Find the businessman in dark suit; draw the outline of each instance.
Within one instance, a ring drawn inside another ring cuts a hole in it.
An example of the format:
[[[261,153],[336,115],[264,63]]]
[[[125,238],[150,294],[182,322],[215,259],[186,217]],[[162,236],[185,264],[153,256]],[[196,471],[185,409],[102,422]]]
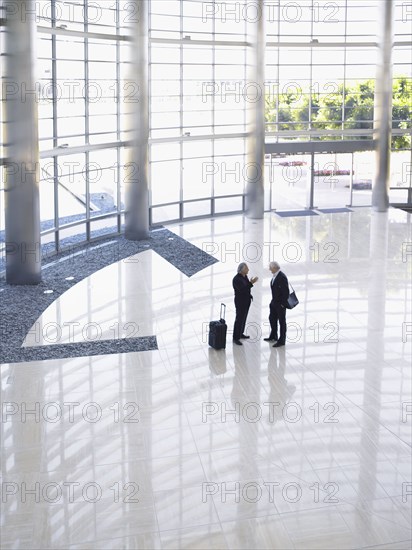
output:
[[[285,274],[281,271],[278,263],[274,261],[269,263],[269,268],[272,274],[272,277],[270,285],[271,287],[272,299],[270,303],[270,312],[269,319],[271,330],[269,337],[264,339],[266,341],[275,341],[274,347],[280,347],[285,345],[286,339],[286,315],[287,301],[289,297],[289,287],[288,280]],[[280,329],[279,339],[278,337],[278,322]]]
[[[249,280],[247,276],[249,269],[246,263],[243,262],[238,265],[237,275],[233,279],[232,283],[235,295],[234,300],[236,311],[236,317],[233,332],[233,342],[238,345],[243,345],[240,339],[246,339],[250,337],[244,334],[245,326],[248,313],[252,299],[251,289],[258,279],[258,277],[253,277]]]

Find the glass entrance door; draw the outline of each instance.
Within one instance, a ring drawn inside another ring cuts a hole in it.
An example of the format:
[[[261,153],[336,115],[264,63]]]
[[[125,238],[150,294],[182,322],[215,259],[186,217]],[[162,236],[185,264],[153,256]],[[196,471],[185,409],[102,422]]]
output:
[[[353,172],[352,153],[337,153],[327,154],[323,153],[314,155],[314,205],[319,208],[338,208],[345,207],[350,204],[350,192],[351,182],[353,178]]]
[[[270,166],[266,170],[266,179],[269,178],[270,192],[270,210],[301,210],[307,207],[307,192],[310,185],[310,177],[311,159],[310,155],[302,155],[280,155],[276,157],[272,156],[270,160]],[[267,180],[264,186],[268,186]]]

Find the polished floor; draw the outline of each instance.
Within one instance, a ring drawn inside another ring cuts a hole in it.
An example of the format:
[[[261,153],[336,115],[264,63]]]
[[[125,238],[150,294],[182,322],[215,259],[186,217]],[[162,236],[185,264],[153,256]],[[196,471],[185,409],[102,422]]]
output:
[[[158,351],[2,365],[2,549],[317,549],[364,548],[405,550],[411,548],[412,473],[411,469],[412,217],[396,209],[376,214],[368,208],[357,208],[352,212],[283,219],[273,213],[258,221],[235,216],[178,224],[170,229],[220,260],[189,278],[152,250],[105,268],[73,286],[44,312],[26,338],[25,345],[50,345],[103,338],[157,335]],[[288,314],[288,336],[286,347],[275,349],[262,339],[268,335],[269,274],[267,263],[278,259],[301,303]],[[231,280],[240,261],[248,262],[251,275],[258,275],[246,332],[252,337],[241,347],[231,345],[234,312]],[[215,351],[207,346],[208,321],[217,318],[221,301],[227,303],[228,339],[226,351]]]

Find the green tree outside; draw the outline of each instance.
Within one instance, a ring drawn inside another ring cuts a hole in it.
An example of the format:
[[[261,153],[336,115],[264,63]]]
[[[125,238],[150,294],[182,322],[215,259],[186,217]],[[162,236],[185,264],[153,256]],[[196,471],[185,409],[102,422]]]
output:
[[[340,85],[331,93],[324,93],[320,92],[309,94],[308,90],[304,91],[299,95],[292,93],[281,94],[277,97],[266,97],[266,119],[268,131],[303,130],[342,130],[342,119],[344,129],[373,130],[374,106],[374,92],[375,84],[374,80],[370,79],[345,86]],[[393,107],[392,111],[393,129],[412,129],[412,84],[411,79],[401,76],[393,79]],[[402,136],[393,136],[392,145],[394,149],[410,149],[412,145],[411,134]],[[328,136],[320,139],[340,139],[340,136]]]

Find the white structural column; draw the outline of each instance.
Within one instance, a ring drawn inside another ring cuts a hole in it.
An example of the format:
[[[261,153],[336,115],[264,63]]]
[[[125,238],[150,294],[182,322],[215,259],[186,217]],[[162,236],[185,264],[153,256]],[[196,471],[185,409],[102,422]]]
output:
[[[37,86],[35,76],[35,53],[36,27],[35,18],[36,4],[35,0],[8,0],[2,3],[2,17],[6,27],[4,35],[4,68],[3,91],[4,126],[3,130],[5,165],[5,220],[6,254],[6,279],[9,284],[38,284],[41,279],[39,176],[38,116],[37,111]]]
[[[378,211],[387,211],[389,204],[390,155],[391,147],[392,125],[392,60],[393,38],[393,0],[380,0],[379,5],[380,14],[379,41],[375,96],[375,106],[374,121],[375,137],[377,141],[376,162],[376,172],[372,194],[372,207]]]
[[[254,219],[264,218],[264,159],[265,137],[265,88],[264,84],[265,62],[265,48],[266,44],[265,33],[265,25],[264,0],[253,1],[248,3],[248,39],[249,43],[247,60],[248,70],[248,89],[256,88],[256,98],[252,98],[252,94],[248,94],[248,122],[246,186],[246,212],[248,217]]]
[[[149,130],[148,107],[148,51],[149,47],[148,38],[148,1],[134,0],[128,4],[135,4],[133,13],[138,15],[133,20],[131,51],[131,71],[129,75],[128,86],[137,92],[138,101],[131,103],[131,110],[127,115],[126,126],[131,130],[132,142],[128,158],[128,164],[125,171],[125,238],[132,240],[138,240],[146,238],[149,232],[149,196],[148,173],[148,144]]]

